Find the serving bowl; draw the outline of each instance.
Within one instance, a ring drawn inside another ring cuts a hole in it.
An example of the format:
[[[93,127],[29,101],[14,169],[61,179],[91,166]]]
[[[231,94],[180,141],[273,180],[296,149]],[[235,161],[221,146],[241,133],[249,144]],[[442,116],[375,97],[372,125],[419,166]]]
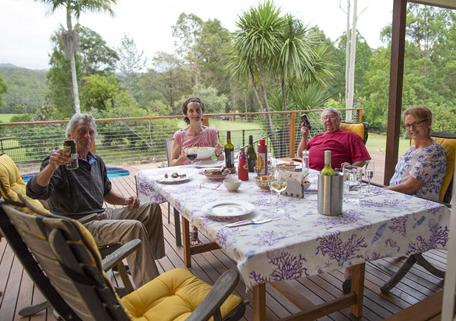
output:
[[[256,176],[255,178],[255,182],[258,187],[263,190],[270,190],[270,188],[268,184],[268,182],[271,178],[271,176],[269,175],[264,175],[262,176]]]
[[[223,180],[224,185],[228,191],[233,192],[238,190],[240,186],[242,181],[240,179],[236,178],[227,178]]]
[[[185,153],[187,153],[192,152],[197,154],[197,158],[195,159],[205,159],[210,157],[214,154],[215,150],[215,148],[213,147],[189,147],[191,148],[186,148],[184,149]]]

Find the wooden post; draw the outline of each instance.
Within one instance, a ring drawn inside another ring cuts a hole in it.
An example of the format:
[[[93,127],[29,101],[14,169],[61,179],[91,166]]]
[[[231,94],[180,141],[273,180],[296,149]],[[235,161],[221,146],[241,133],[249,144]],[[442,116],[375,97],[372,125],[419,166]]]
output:
[[[296,125],[296,113],[291,113],[290,121],[289,126],[290,126],[289,143],[290,148],[289,153],[289,157],[291,158],[295,157],[295,153],[296,135],[296,129],[295,131]],[[300,156],[299,154],[298,157]]]
[[[209,117],[208,116],[204,116],[203,119],[203,125],[205,126],[209,126]]]
[[[404,56],[406,20],[406,14],[407,0],[394,0],[393,7],[391,56],[390,69],[389,100],[388,113],[386,153],[385,160],[384,184],[388,185],[391,178],[394,174],[398,157],[401,115],[403,82]]]

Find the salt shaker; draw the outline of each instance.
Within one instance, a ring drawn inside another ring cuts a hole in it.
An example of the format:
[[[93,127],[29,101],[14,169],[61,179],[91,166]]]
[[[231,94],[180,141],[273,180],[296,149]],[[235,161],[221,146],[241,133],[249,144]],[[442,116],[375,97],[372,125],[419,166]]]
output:
[[[307,150],[303,150],[302,153],[302,173],[306,176],[309,171],[309,151]]]

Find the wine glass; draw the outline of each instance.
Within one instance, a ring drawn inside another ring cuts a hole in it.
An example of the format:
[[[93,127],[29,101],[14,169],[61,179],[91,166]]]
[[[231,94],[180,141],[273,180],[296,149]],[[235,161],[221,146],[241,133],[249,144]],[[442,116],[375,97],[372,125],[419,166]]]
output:
[[[372,193],[370,191],[371,180],[373,179],[375,171],[375,165],[373,160],[369,160],[366,162],[365,169],[365,176],[368,181],[368,189],[366,195],[372,195]]]
[[[197,157],[197,153],[191,148],[187,148],[186,150],[185,148],[186,155],[189,160],[190,160],[192,168],[193,167],[194,167],[193,161],[194,163],[194,161]]]
[[[276,168],[274,170],[270,180],[270,185],[271,189],[275,191],[277,193],[277,197],[276,208],[274,211],[277,213],[283,213],[285,212],[283,208],[280,208],[279,197],[280,197],[280,193],[284,191],[285,190],[287,186],[287,182],[283,175],[280,175],[282,171]]]

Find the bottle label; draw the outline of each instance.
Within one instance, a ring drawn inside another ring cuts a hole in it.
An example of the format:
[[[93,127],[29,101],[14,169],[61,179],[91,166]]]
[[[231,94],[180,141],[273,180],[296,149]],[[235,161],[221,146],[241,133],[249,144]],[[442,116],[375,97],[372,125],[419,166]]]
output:
[[[259,153],[258,156],[258,175],[262,176],[263,175],[267,175],[267,161],[266,154],[264,153]]]

